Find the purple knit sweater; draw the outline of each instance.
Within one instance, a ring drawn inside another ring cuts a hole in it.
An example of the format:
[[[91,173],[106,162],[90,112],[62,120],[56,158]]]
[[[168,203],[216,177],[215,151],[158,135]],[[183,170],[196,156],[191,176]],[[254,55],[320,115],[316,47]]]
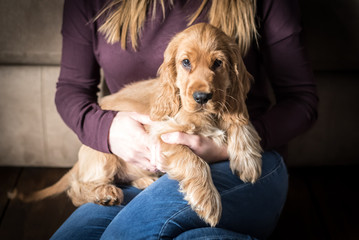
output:
[[[127,84],[131,82],[155,77],[159,66],[163,60],[163,53],[169,41],[174,35],[187,27],[187,19],[198,7],[201,1],[187,0],[174,0],[174,7],[166,6],[165,20],[159,5],[154,20],[149,17],[145,24],[139,40],[139,48],[136,52],[132,50],[129,42],[127,50],[122,50],[119,43],[113,45],[107,44],[103,35],[97,31],[103,20],[92,22],[93,18],[105,4],[107,0],[65,0],[62,31],[63,39],[61,70],[57,85],[56,104],[58,111],[65,122],[78,136],[83,143],[95,149],[109,153],[108,140],[109,129],[116,112],[101,110],[97,102],[98,85],[100,80],[100,67],[102,69],[111,94],[117,91]],[[278,149],[287,144],[291,139],[307,130],[317,118],[317,99],[316,88],[310,66],[304,54],[300,38],[301,31],[298,6],[297,1],[279,0],[258,0],[257,9],[260,36],[258,45],[254,44],[244,60],[248,70],[254,77],[255,81],[248,96],[247,103],[251,120],[262,139],[261,143],[265,150]],[[206,22],[206,16],[207,6],[196,22]],[[271,103],[269,89],[273,89],[275,104]]]

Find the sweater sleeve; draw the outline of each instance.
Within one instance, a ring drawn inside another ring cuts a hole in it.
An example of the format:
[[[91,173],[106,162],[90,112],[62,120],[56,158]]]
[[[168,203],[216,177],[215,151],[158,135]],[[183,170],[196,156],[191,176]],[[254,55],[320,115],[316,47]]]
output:
[[[77,135],[82,143],[100,151],[109,152],[108,139],[109,129],[116,112],[101,110],[97,102],[98,85],[100,80],[100,68],[95,57],[93,47],[93,40],[96,35],[90,22],[93,16],[89,16],[88,5],[87,0],[65,0],[63,16],[62,34],[63,38],[62,55],[60,75],[58,80],[55,101],[58,111],[64,121]]]
[[[262,138],[262,145],[264,149],[269,149],[278,148],[286,144],[292,139],[307,130],[317,120],[317,110],[318,100],[316,90],[316,86],[310,65],[305,56],[303,46],[300,40],[300,32],[301,34],[299,7],[296,1],[278,0],[263,0],[262,12],[261,41],[260,50],[264,67],[274,92],[276,103],[272,108],[253,123]]]

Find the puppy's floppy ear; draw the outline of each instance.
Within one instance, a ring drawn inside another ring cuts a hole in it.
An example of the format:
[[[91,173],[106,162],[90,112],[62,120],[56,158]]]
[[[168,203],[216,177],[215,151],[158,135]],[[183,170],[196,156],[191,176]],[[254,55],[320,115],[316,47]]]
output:
[[[173,116],[179,111],[180,105],[180,99],[178,91],[179,91],[176,85],[176,78],[177,74],[176,65],[176,56],[179,40],[176,36],[169,44],[164,54],[164,60],[158,71],[159,76],[160,86],[157,93],[151,109],[150,116],[152,120],[163,120],[164,117],[169,116]]]
[[[243,120],[248,121],[249,117],[247,109],[245,102],[248,93],[250,89],[253,78],[246,69],[239,50],[238,46],[234,43],[230,45],[230,63],[231,67],[230,72],[231,85],[227,93],[228,94],[227,99],[227,108],[229,109],[230,113],[244,118]]]
[[[260,141],[260,137],[252,125],[249,121],[249,116],[246,104],[246,99],[251,85],[252,77],[247,71],[242,59],[238,46],[232,45],[230,52],[230,59],[231,69],[230,71],[231,85],[227,92],[227,103],[228,113],[224,115],[224,121],[227,127],[227,135],[228,152],[230,160],[230,166],[233,172],[239,175],[243,181],[253,183],[258,179],[261,174],[262,160]]]
[[[231,72],[230,70],[231,86],[227,93],[228,114],[224,116],[224,120],[227,124],[228,146],[228,150],[230,161],[230,166],[233,172],[239,175],[244,182],[249,182],[253,183],[258,179],[261,174],[261,168],[262,164],[261,155],[262,149],[260,145],[260,137],[252,125],[249,121],[249,115],[245,101],[251,85],[251,82],[253,78],[247,71],[241,56],[238,46],[232,46],[230,56]]]

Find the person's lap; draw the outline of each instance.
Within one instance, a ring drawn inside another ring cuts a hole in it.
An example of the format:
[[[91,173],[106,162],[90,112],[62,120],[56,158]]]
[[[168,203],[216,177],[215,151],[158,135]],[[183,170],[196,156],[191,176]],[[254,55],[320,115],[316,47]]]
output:
[[[102,239],[213,239],[251,239],[248,235],[260,238],[267,237],[273,230],[285,201],[288,182],[286,168],[280,156],[273,152],[264,152],[263,157],[262,177],[254,184],[244,183],[231,172],[228,161],[212,164],[211,170],[214,183],[220,193],[223,207],[222,217],[216,228],[209,228],[197,215],[183,199],[183,195],[178,190],[178,182],[170,179],[165,175],[136,196],[139,190],[130,187],[124,190],[128,202],[127,206],[105,207],[92,204],[87,204],[79,208],[63,225],[54,235],[52,239],[75,239],[75,234],[77,239],[98,239],[102,234]]]

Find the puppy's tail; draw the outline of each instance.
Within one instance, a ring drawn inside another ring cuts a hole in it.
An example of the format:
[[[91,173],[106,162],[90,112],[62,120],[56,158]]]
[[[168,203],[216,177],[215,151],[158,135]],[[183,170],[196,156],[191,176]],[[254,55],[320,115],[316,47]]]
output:
[[[71,184],[71,180],[77,168],[77,164],[69,171],[57,182],[51,186],[48,187],[43,189],[29,194],[25,194],[20,192],[16,189],[12,191],[7,193],[9,199],[18,199],[24,202],[28,202],[37,201],[53,196],[57,195],[65,191],[69,188]]]

